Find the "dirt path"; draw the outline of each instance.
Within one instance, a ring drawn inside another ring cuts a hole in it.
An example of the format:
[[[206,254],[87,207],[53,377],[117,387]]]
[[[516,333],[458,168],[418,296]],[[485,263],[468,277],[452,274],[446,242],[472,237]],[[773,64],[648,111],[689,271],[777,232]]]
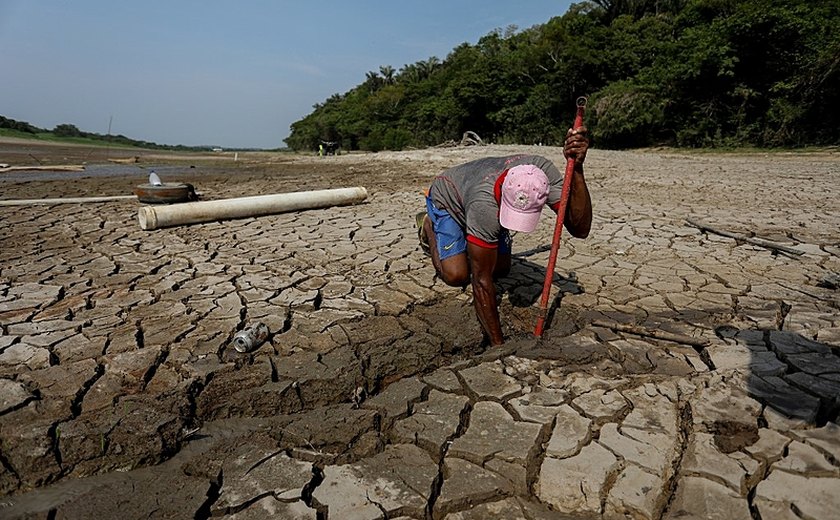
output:
[[[559,303],[543,341],[530,338],[554,223],[547,212],[537,232],[514,237],[514,271],[500,285],[503,326],[510,340],[503,349],[487,349],[472,310],[471,293],[443,286],[417,246],[413,215],[423,206],[420,192],[440,170],[475,157],[530,152],[563,163],[559,148],[495,146],[323,157],[261,153],[192,156],[145,154],[137,165],[57,177],[35,174],[0,177],[3,199],[130,194],[153,167],[168,181],[189,181],[209,199],[332,187],[366,186],[372,195],[366,204],[143,232],[136,223],[136,202],[0,208],[0,495],[0,517],[9,518],[189,517],[276,518],[673,518],[685,515],[767,519],[797,511],[805,518],[831,518],[839,506],[840,293],[832,283],[840,269],[840,155],[715,155],[591,150],[586,172],[596,216],[590,239],[563,239],[555,283]],[[229,345],[234,332],[259,319],[271,327],[272,341],[250,354],[240,355]],[[771,240],[804,253],[788,255],[696,230],[686,219]],[[81,158],[79,149],[39,150],[54,165]],[[13,143],[0,146],[0,162],[13,162]],[[14,159],[33,152],[17,148]]]

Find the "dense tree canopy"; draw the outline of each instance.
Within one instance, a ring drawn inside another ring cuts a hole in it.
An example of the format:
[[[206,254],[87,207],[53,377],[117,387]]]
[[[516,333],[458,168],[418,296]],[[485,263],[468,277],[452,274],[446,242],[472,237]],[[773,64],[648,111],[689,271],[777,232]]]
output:
[[[338,141],[346,149],[382,150],[433,145],[461,137],[464,131],[473,130],[488,142],[559,144],[573,117],[574,101],[580,95],[590,96],[587,122],[599,147],[630,147],[663,144],[682,146],[790,146],[836,144],[840,142],[840,4],[837,0],[596,0],[573,5],[566,14],[520,32],[514,26],[487,34],[475,44],[460,44],[442,61],[435,57],[396,69],[388,64],[366,74],[364,82],[344,94],[335,94],[293,125],[286,143],[295,150],[316,150],[320,141]]]

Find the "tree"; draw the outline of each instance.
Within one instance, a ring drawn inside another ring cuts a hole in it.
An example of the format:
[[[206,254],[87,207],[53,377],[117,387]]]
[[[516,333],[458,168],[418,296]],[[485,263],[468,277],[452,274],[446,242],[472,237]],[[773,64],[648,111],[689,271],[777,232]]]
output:
[[[22,132],[34,134],[43,131],[43,130],[34,126],[27,122],[18,121],[0,116],[0,128],[5,128]]]
[[[428,78],[441,64],[440,60],[437,57],[433,56],[426,60],[418,62],[418,66],[420,70],[421,76],[424,78]]]
[[[369,92],[373,93],[381,87],[383,83],[382,79],[376,71],[370,71],[366,73],[366,77],[364,85],[366,86]]]
[[[380,66],[380,73],[385,84],[390,85],[394,83],[395,79],[395,69],[389,65]]]
[[[84,134],[74,125],[65,123],[58,125],[53,129],[53,133],[57,136],[62,137],[80,137]]]

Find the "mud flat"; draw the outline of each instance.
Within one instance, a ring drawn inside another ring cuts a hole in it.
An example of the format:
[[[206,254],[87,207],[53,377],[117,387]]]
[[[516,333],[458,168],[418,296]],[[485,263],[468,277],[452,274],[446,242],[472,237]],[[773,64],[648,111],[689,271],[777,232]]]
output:
[[[190,182],[209,199],[363,185],[372,195],[361,205],[147,231],[138,228],[136,201],[0,209],[0,518],[301,518],[359,519],[716,518],[834,518],[840,505],[840,292],[832,282],[840,271],[840,155],[827,153],[734,155],[591,151],[586,166],[596,217],[588,240],[563,239],[555,281],[557,304],[544,339],[530,338],[554,219],[547,211],[537,233],[515,236],[513,273],[499,284],[503,324],[510,339],[503,348],[488,348],[472,311],[471,293],[442,285],[418,247],[412,216],[422,208],[421,191],[441,169],[479,156],[538,152],[562,164],[562,152],[556,148],[491,146],[319,157],[258,153],[229,157],[142,157],[137,165],[111,165],[90,174],[0,176],[3,199],[129,194],[152,167],[174,182]],[[268,324],[273,336],[255,352],[240,354],[230,345],[233,334],[257,320]],[[698,230],[687,219],[792,247],[802,255],[787,254]]]

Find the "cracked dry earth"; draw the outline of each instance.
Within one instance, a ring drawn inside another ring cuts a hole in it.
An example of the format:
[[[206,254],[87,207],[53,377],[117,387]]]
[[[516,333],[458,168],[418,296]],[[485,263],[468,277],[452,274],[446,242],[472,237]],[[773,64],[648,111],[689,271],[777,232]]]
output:
[[[471,308],[471,293],[442,285],[418,247],[412,216],[423,206],[419,192],[439,170],[479,156],[537,151],[563,165],[560,149],[494,146],[320,158],[246,153],[238,163],[204,162],[157,167],[166,180],[192,182],[206,199],[353,185],[367,186],[371,198],[359,205],[141,232],[134,202],[0,208],[0,518],[465,519],[637,518],[832,519],[840,508],[840,296],[836,282],[840,267],[840,156],[833,154],[727,155],[591,151],[586,168],[596,217],[588,240],[562,240],[550,327],[540,342],[530,337],[555,219],[546,211],[537,233],[515,236],[513,273],[499,284],[502,318],[509,340],[503,348],[487,348]],[[138,167],[89,168],[90,176],[30,174],[1,177],[2,199],[125,194],[146,178]],[[247,355],[230,348],[234,332],[261,320],[273,331],[269,342]],[[787,245],[804,254],[785,254],[692,228],[685,219]]]

